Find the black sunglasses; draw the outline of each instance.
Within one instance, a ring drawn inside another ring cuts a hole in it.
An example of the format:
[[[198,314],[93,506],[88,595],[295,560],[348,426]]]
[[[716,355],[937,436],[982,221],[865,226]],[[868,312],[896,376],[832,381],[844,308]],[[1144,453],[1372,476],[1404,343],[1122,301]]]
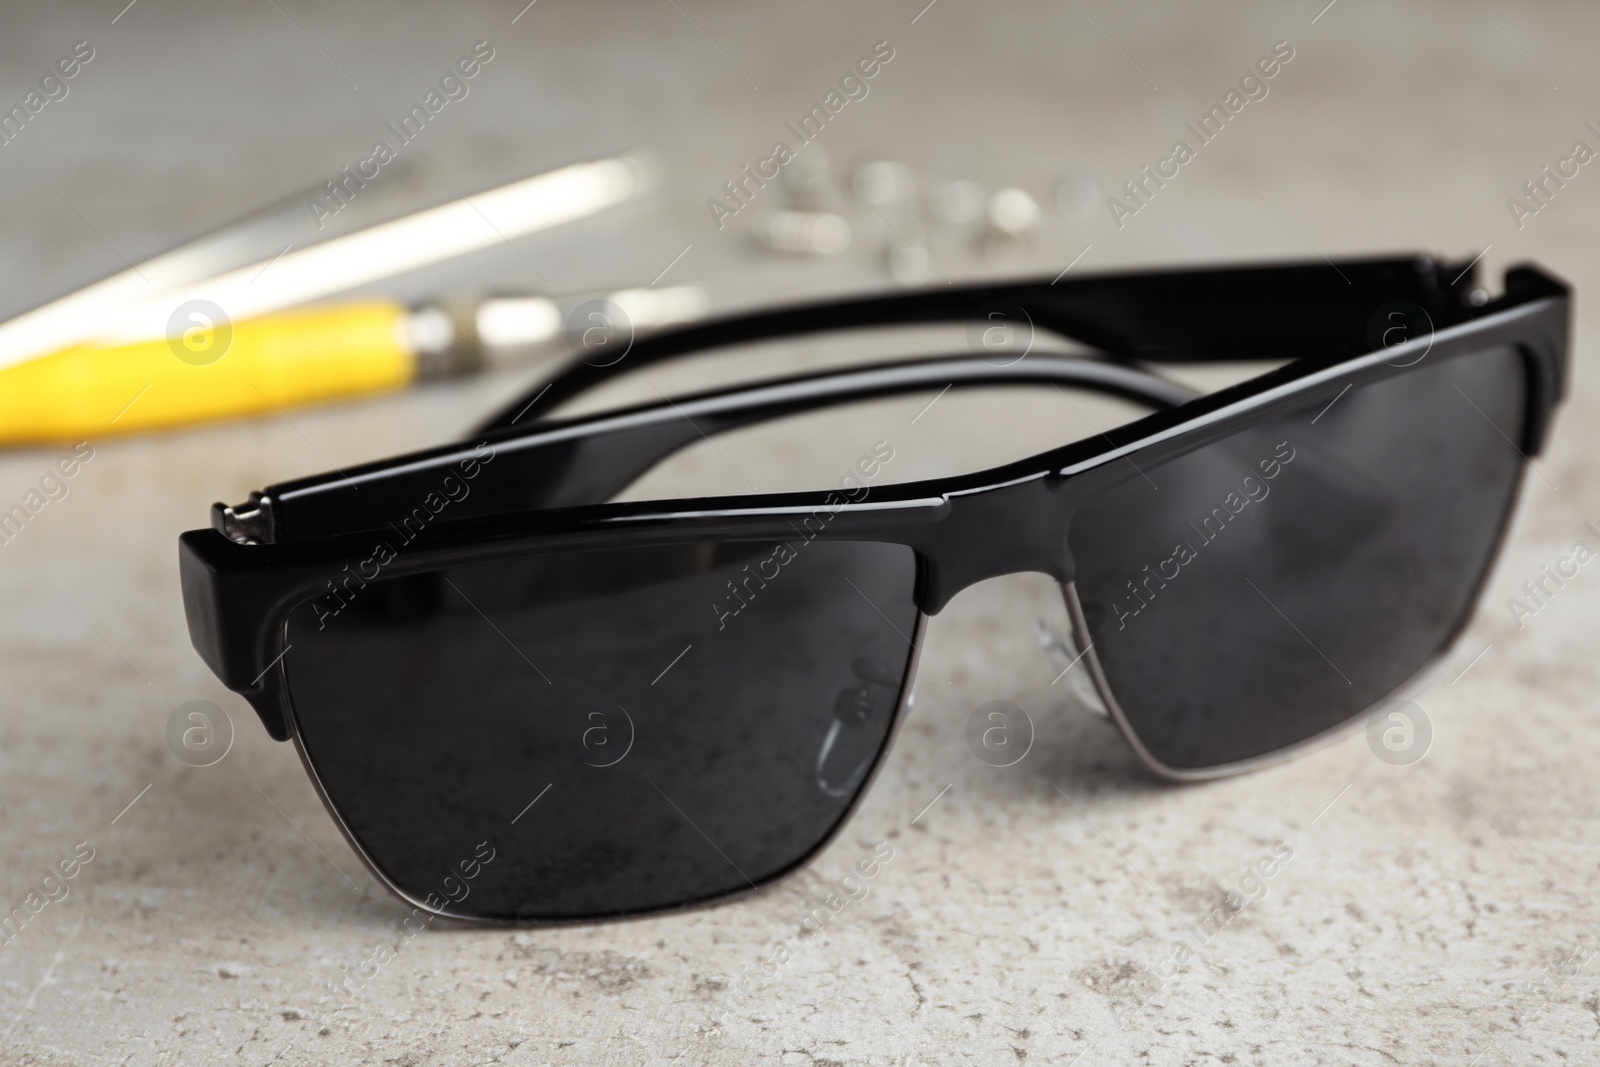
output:
[[[293,739],[331,812],[377,876],[411,904],[454,917],[519,921],[596,920],[702,903],[762,886],[806,863],[840,829],[876,771],[909,701],[923,622],[966,586],[999,574],[1041,570],[1061,582],[1082,659],[1111,718],[1149,768],[1179,780],[1227,774],[1281,758],[1361,717],[1443,654],[1466,623],[1507,526],[1528,456],[1539,452],[1568,370],[1569,288],[1531,266],[1509,270],[1499,299],[1476,287],[1471,266],[1416,258],[1192,270],[944,289],[779,310],[700,325],[638,342],[619,365],[573,364],[462,443],[272,487],[180,538],[183,591],[193,644],[224,683],[250,700],[274,739]],[[1131,399],[1154,411],[1104,434],[978,474],[868,488],[865,477],[831,492],[606,503],[671,452],[719,432],[830,405],[927,389],[1052,384]],[[794,378],[562,421],[540,416],[617,373],[689,353],[788,335],[906,324],[995,322],[997,317],[1092,346],[1094,356],[944,357]],[[1199,396],[1149,366],[1272,360],[1266,374]]]

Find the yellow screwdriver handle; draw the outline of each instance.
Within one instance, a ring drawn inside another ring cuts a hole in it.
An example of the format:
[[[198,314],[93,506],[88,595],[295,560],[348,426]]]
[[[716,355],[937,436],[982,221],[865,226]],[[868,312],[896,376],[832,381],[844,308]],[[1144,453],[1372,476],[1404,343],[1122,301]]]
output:
[[[182,336],[113,347],[75,347],[0,371],[0,445],[75,441],[111,435],[163,429],[404,388],[416,377],[416,359],[402,338],[406,308],[386,300],[280,313],[220,326],[198,315]]]

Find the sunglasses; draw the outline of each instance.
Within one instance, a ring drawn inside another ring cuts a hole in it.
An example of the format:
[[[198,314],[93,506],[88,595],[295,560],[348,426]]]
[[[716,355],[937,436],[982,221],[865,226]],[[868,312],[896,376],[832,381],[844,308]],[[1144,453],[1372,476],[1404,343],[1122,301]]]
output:
[[[1533,267],[1511,269],[1497,299],[1476,286],[1472,266],[1417,257],[1100,276],[925,291],[741,315],[643,339],[607,366],[577,360],[460,443],[271,487],[180,538],[182,587],[193,645],[223,682],[250,702],[275,740],[293,739],[331,813],[378,878],[414,906],[460,918],[530,922],[616,918],[710,902],[763,886],[804,865],[837,833],[863,795],[909,705],[924,623],[965,587],[996,575],[1040,570],[1060,582],[1078,652],[1111,719],[1146,766],[1169,779],[1212,778],[1279,760],[1359,719],[1444,654],[1466,623],[1504,536],[1528,458],[1540,450],[1568,371],[1569,287]],[[725,431],[845,403],[933,390],[1020,385],[1088,391],[1139,403],[1151,413],[1106,432],[985,472],[903,484],[878,483],[881,449],[833,491],[664,501],[607,502],[673,452]],[[1091,355],[970,355],[911,360],[748,385],[577,418],[548,418],[551,409],[625,372],[698,352],[799,334],[936,323],[1046,331],[1090,347]],[[1203,396],[1155,372],[1157,366],[1258,361],[1265,373]]]

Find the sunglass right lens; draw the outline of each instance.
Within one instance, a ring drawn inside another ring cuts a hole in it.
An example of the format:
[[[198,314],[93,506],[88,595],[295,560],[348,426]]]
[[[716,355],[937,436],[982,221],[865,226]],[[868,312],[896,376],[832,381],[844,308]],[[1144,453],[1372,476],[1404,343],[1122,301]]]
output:
[[[533,920],[619,916],[710,899],[768,881],[809,857],[843,819],[884,750],[909,670],[918,618],[915,553],[904,545],[797,539],[790,543],[699,543],[572,552],[457,566],[427,574],[376,580],[294,611],[283,666],[302,745],[330,801],[376,868],[407,894],[466,916]]]

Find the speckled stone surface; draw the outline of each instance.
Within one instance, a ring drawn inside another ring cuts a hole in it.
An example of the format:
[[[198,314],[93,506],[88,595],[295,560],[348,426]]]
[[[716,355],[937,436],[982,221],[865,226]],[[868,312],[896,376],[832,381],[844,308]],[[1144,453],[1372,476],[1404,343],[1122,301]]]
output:
[[[1600,518],[1594,347],[1600,171],[1586,165],[1519,227],[1506,201],[1600,126],[1599,14],[1574,4],[1184,5],[902,3],[861,5],[565,4],[246,5],[113,4],[8,11],[0,38],[0,103],[8,107],[81,39],[96,57],[0,157],[0,310],[17,311],[339,171],[480,39],[496,57],[406,153],[421,186],[440,198],[582,158],[645,145],[661,156],[667,185],[653,201],[402,281],[405,293],[476,284],[572,291],[666,280],[704,283],[717,307],[884,286],[884,221],[858,202],[846,206],[856,244],[838,259],[775,259],[750,245],[760,200],[719,232],[704,204],[880,40],[895,57],[818,139],[840,171],[867,158],[903,159],[925,175],[1021,186],[1047,209],[1030,246],[978,249],[968,234],[933,235],[934,280],[1126,266],[1415,249],[1483,256],[1488,275],[1533,257],[1578,285],[1575,382],[1475,622],[1417,702],[1433,724],[1431,750],[1410,767],[1378,761],[1360,732],[1288,764],[1226,781],[1177,788],[1149,779],[1111,730],[1072,698],[1032,633],[1037,619],[1064,624],[1059,595],[1041,575],[1010,576],[967,590],[930,625],[918,702],[867,802],[811,869],[758,896],[711,910],[615,925],[517,931],[438,923],[400,945],[356,997],[335,997],[330,985],[396,938],[405,909],[370,877],[323,810],[291,747],[274,743],[190,651],[178,595],[175,538],[221,499],[282,479],[451,439],[534,377],[531,370],[340,408],[95,446],[94,458],[0,555],[0,908],[42,891],[47,868],[92,848],[92,858],[0,953],[0,1061],[19,1064],[1374,1064],[1600,1063],[1595,767],[1600,570],[1585,568],[1519,628],[1506,602]],[[1090,430],[1049,397],[946,398],[913,424],[926,396],[803,420],[788,436],[741,432],[720,446],[763,489],[825,485],[873,439],[894,441],[898,477],[983,466]],[[1106,193],[1154,162],[1278,40],[1295,55],[1258,99],[1119,230],[1103,206],[1076,220],[1055,205],[1057,179],[1079,171]],[[885,841],[895,853],[869,887],[760,989],[740,984],[857,861]],[[971,710],[999,698],[1027,708],[1038,733],[1027,758],[1004,770],[977,761],[964,741]],[[168,717],[189,699],[220,703],[238,735],[216,766],[187,767],[167,747]],[[743,491],[722,455],[704,448],[652,476],[652,493]],[[0,454],[0,507],[22,499],[62,449]],[[1265,893],[1203,939],[1195,927],[1276,848]],[[805,343],[772,352],[770,366],[809,366],[848,351]],[[665,390],[722,379],[722,363],[646,375]],[[1199,947],[1166,982],[1156,978],[1178,940]]]

